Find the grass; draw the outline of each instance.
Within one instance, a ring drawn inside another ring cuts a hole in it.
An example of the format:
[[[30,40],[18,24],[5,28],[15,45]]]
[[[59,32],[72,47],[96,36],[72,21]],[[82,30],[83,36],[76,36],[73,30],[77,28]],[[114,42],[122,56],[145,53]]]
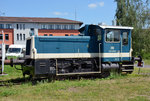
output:
[[[46,80],[44,83],[40,82],[38,82],[38,84],[32,87],[32,83],[27,81],[25,83],[22,78],[23,77],[21,71],[18,71],[13,68],[6,66],[5,68],[5,72],[9,74],[8,75],[0,77],[0,100],[3,101],[55,101],[149,101],[150,99],[150,68],[141,68],[140,74],[138,74],[138,68],[135,68],[135,70],[132,74],[128,75],[117,75],[113,73],[111,73],[110,77],[101,79],[99,78],[95,79],[91,79],[71,80],[66,80],[58,81],[58,80],[53,83],[48,83]],[[14,81],[18,81],[19,82],[14,82]]]
[[[7,59],[12,59],[10,58],[14,59],[17,59],[19,57],[13,56],[8,56]]]
[[[143,60],[146,65],[150,65],[150,60],[146,59]]]

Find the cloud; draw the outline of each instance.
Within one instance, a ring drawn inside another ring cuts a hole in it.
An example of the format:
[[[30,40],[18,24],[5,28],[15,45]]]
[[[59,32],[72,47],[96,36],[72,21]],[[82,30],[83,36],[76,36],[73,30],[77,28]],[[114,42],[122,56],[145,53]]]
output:
[[[97,6],[97,4],[92,3],[87,6],[90,8],[96,8]]]
[[[64,15],[68,15],[68,13],[66,12],[64,13],[62,14]]]
[[[54,15],[61,15],[61,13],[59,12],[53,12]]]
[[[101,8],[102,7],[104,6],[104,2],[100,2],[99,4]]]
[[[68,15],[68,13],[66,12],[53,12],[54,15]]]
[[[104,6],[104,2],[99,2],[97,3],[92,3],[87,6],[90,8],[95,8],[99,6],[102,7]]]

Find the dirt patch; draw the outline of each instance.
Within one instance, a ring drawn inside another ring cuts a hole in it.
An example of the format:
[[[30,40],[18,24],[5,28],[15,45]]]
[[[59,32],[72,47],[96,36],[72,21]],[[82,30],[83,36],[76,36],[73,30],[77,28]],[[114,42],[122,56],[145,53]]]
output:
[[[70,92],[79,92],[79,89],[82,89],[78,87],[69,87],[67,90]]]

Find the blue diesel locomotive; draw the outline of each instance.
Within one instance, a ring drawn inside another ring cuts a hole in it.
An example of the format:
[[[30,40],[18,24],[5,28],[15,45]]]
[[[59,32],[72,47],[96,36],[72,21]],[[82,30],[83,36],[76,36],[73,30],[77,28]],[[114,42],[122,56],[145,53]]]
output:
[[[132,57],[132,47],[131,43],[132,40],[131,35],[131,31],[134,27],[113,26],[95,25],[85,25],[85,26],[80,29],[79,28],[80,33],[79,36],[33,36],[27,39],[25,60],[22,66],[23,75],[27,74],[33,77],[49,76],[70,75],[76,75],[97,74],[102,74],[111,70],[116,70],[119,72],[123,72],[132,73],[134,68],[134,60]]]
[[[26,44],[26,51],[25,56],[26,57],[21,60],[15,60],[8,61],[4,61],[12,66],[17,64],[21,64],[22,68],[23,75],[29,75],[34,79],[44,77],[51,79],[58,76],[63,76],[84,75],[100,75],[102,76],[108,74],[112,70],[114,70],[120,73],[122,72],[131,73],[133,72],[134,68],[134,60],[138,61],[138,64],[141,65],[142,61],[141,57],[137,58],[133,58],[132,55],[132,48],[131,43],[132,40],[131,35],[131,31],[134,27],[113,26],[95,25],[85,25],[85,26],[80,29],[79,28],[80,33],[79,36],[33,36],[28,38]]]

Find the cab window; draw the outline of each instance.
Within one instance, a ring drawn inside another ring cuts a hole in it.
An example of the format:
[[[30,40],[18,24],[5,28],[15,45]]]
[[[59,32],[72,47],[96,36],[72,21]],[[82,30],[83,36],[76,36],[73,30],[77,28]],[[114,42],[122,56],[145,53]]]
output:
[[[89,35],[100,35],[101,34],[101,30],[99,26],[94,25],[90,25],[88,31]]]
[[[120,30],[116,30],[108,29],[106,31],[106,42],[119,42],[120,40]]]
[[[89,35],[92,36],[92,35],[97,36],[97,40],[100,41],[101,39],[101,30],[99,26],[94,25],[90,25],[88,31]]]
[[[128,43],[128,32],[123,32],[123,40],[122,41],[123,45],[127,45]]]

